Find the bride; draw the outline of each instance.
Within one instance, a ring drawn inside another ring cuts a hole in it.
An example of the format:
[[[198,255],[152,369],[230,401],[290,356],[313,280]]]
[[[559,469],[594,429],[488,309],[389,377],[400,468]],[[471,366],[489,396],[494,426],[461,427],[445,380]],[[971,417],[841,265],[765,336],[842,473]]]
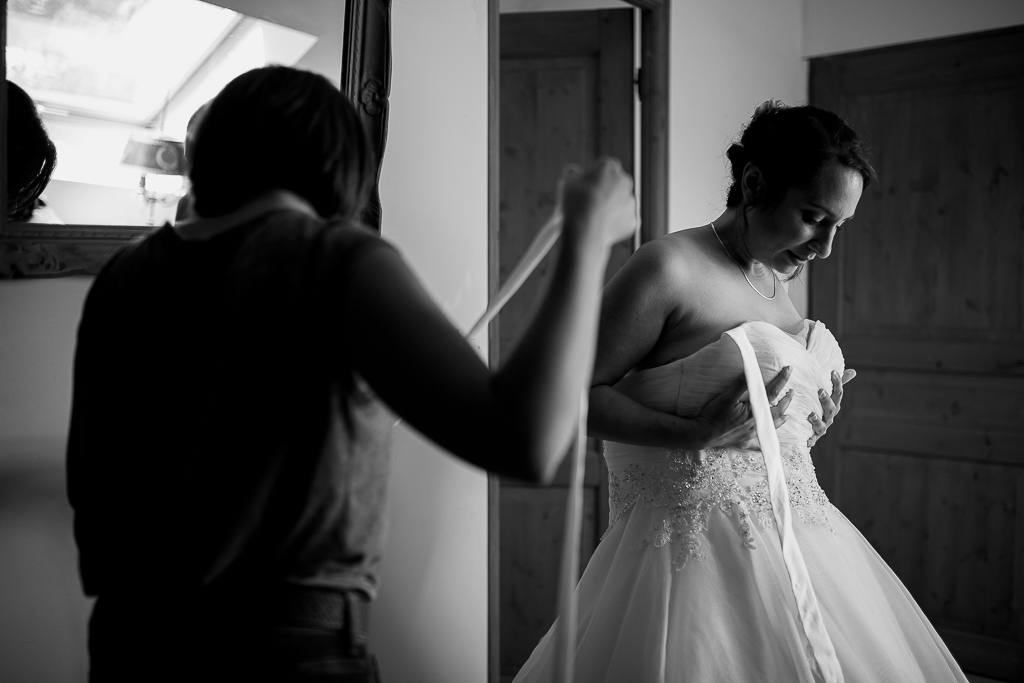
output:
[[[574,653],[577,682],[693,683],[845,681],[851,683],[967,681],[952,656],[904,586],[851,523],[829,501],[816,480],[809,449],[839,411],[843,384],[853,378],[836,340],[821,322],[800,319],[783,285],[814,258],[826,258],[874,175],[854,131],[837,115],[811,106],[791,107],[768,101],[759,108],[727,153],[733,176],[724,213],[707,226],[670,234],[641,247],[606,287],[590,401],[589,434],[604,439],[609,474],[610,526],[578,584],[579,621]],[[519,673],[515,682],[555,680],[554,625]],[[709,415],[722,410],[740,411],[734,432],[709,440]],[[749,386],[749,404],[734,399]]]

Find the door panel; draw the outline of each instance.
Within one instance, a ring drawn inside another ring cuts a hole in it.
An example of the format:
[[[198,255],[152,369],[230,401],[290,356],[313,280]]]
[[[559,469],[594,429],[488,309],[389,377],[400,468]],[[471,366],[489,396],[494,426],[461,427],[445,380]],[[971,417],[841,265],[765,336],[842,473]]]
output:
[[[499,278],[503,283],[556,206],[556,182],[565,164],[575,160],[578,164],[594,158],[596,145],[594,113],[595,64],[585,57],[544,59],[502,59],[500,80],[501,96],[501,180]],[[510,355],[523,328],[521,321],[528,320],[549,280],[556,253],[552,250],[515,296],[508,303],[498,317],[499,355]]]
[[[503,677],[513,676],[530,655],[539,639],[550,627],[554,617],[553,609],[558,600],[556,580],[560,567],[564,517],[567,497],[564,484],[548,488],[503,486],[501,492],[501,566],[506,579],[502,586],[501,607]],[[583,509],[581,555],[584,561],[593,554],[604,527],[597,522],[601,509],[607,507],[597,497],[608,495],[597,482],[600,471],[595,460],[597,453],[588,458],[588,470],[594,474],[585,484]]]
[[[841,417],[814,451],[823,485],[835,503],[861,530],[906,585],[966,670],[1005,680],[1024,680],[1024,277],[1024,35],[1021,28],[811,60],[811,102],[842,114],[866,138],[880,182],[865,192],[855,218],[837,240],[833,257],[811,268],[811,312],[833,330],[858,377],[847,387]]]

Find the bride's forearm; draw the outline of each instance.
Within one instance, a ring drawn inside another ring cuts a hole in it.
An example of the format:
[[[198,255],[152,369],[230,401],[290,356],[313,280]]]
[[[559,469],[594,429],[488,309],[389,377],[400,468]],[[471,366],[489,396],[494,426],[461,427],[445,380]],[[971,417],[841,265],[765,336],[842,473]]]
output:
[[[703,430],[697,420],[681,417],[644,406],[608,385],[596,385],[591,387],[589,396],[590,400],[588,415],[588,432],[591,437],[634,445],[697,450],[703,448],[706,440]]]

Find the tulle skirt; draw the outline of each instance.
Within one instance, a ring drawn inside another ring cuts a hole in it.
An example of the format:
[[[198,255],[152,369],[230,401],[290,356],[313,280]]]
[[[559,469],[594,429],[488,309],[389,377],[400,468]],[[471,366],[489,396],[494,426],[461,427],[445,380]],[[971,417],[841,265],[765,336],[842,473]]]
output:
[[[749,526],[754,548],[736,531],[741,522],[736,511],[712,510],[703,537],[703,558],[691,557],[680,570],[672,566],[678,543],[669,542],[659,547],[644,539],[665,519],[665,508],[640,501],[616,521],[594,553],[577,588],[579,607],[578,639],[575,650],[576,681],[580,683],[750,683],[754,682],[809,683],[820,679],[800,625],[777,531],[752,522]],[[835,507],[828,506],[828,524],[811,524],[795,520],[793,526],[846,683],[939,683],[967,681],[944,644],[905,587],[854,526]],[[554,680],[553,626],[514,680],[518,683]]]

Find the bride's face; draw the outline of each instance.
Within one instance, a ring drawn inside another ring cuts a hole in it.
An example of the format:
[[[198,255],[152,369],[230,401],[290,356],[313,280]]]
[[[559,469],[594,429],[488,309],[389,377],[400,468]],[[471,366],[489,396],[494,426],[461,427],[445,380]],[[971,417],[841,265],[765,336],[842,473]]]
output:
[[[822,168],[813,180],[807,184],[790,187],[779,203],[770,207],[755,207],[748,216],[749,224],[748,244],[754,258],[773,267],[779,273],[790,274],[813,258],[826,258],[830,255],[835,237],[842,224],[853,217],[863,189],[863,179],[860,172],[834,162]]]

